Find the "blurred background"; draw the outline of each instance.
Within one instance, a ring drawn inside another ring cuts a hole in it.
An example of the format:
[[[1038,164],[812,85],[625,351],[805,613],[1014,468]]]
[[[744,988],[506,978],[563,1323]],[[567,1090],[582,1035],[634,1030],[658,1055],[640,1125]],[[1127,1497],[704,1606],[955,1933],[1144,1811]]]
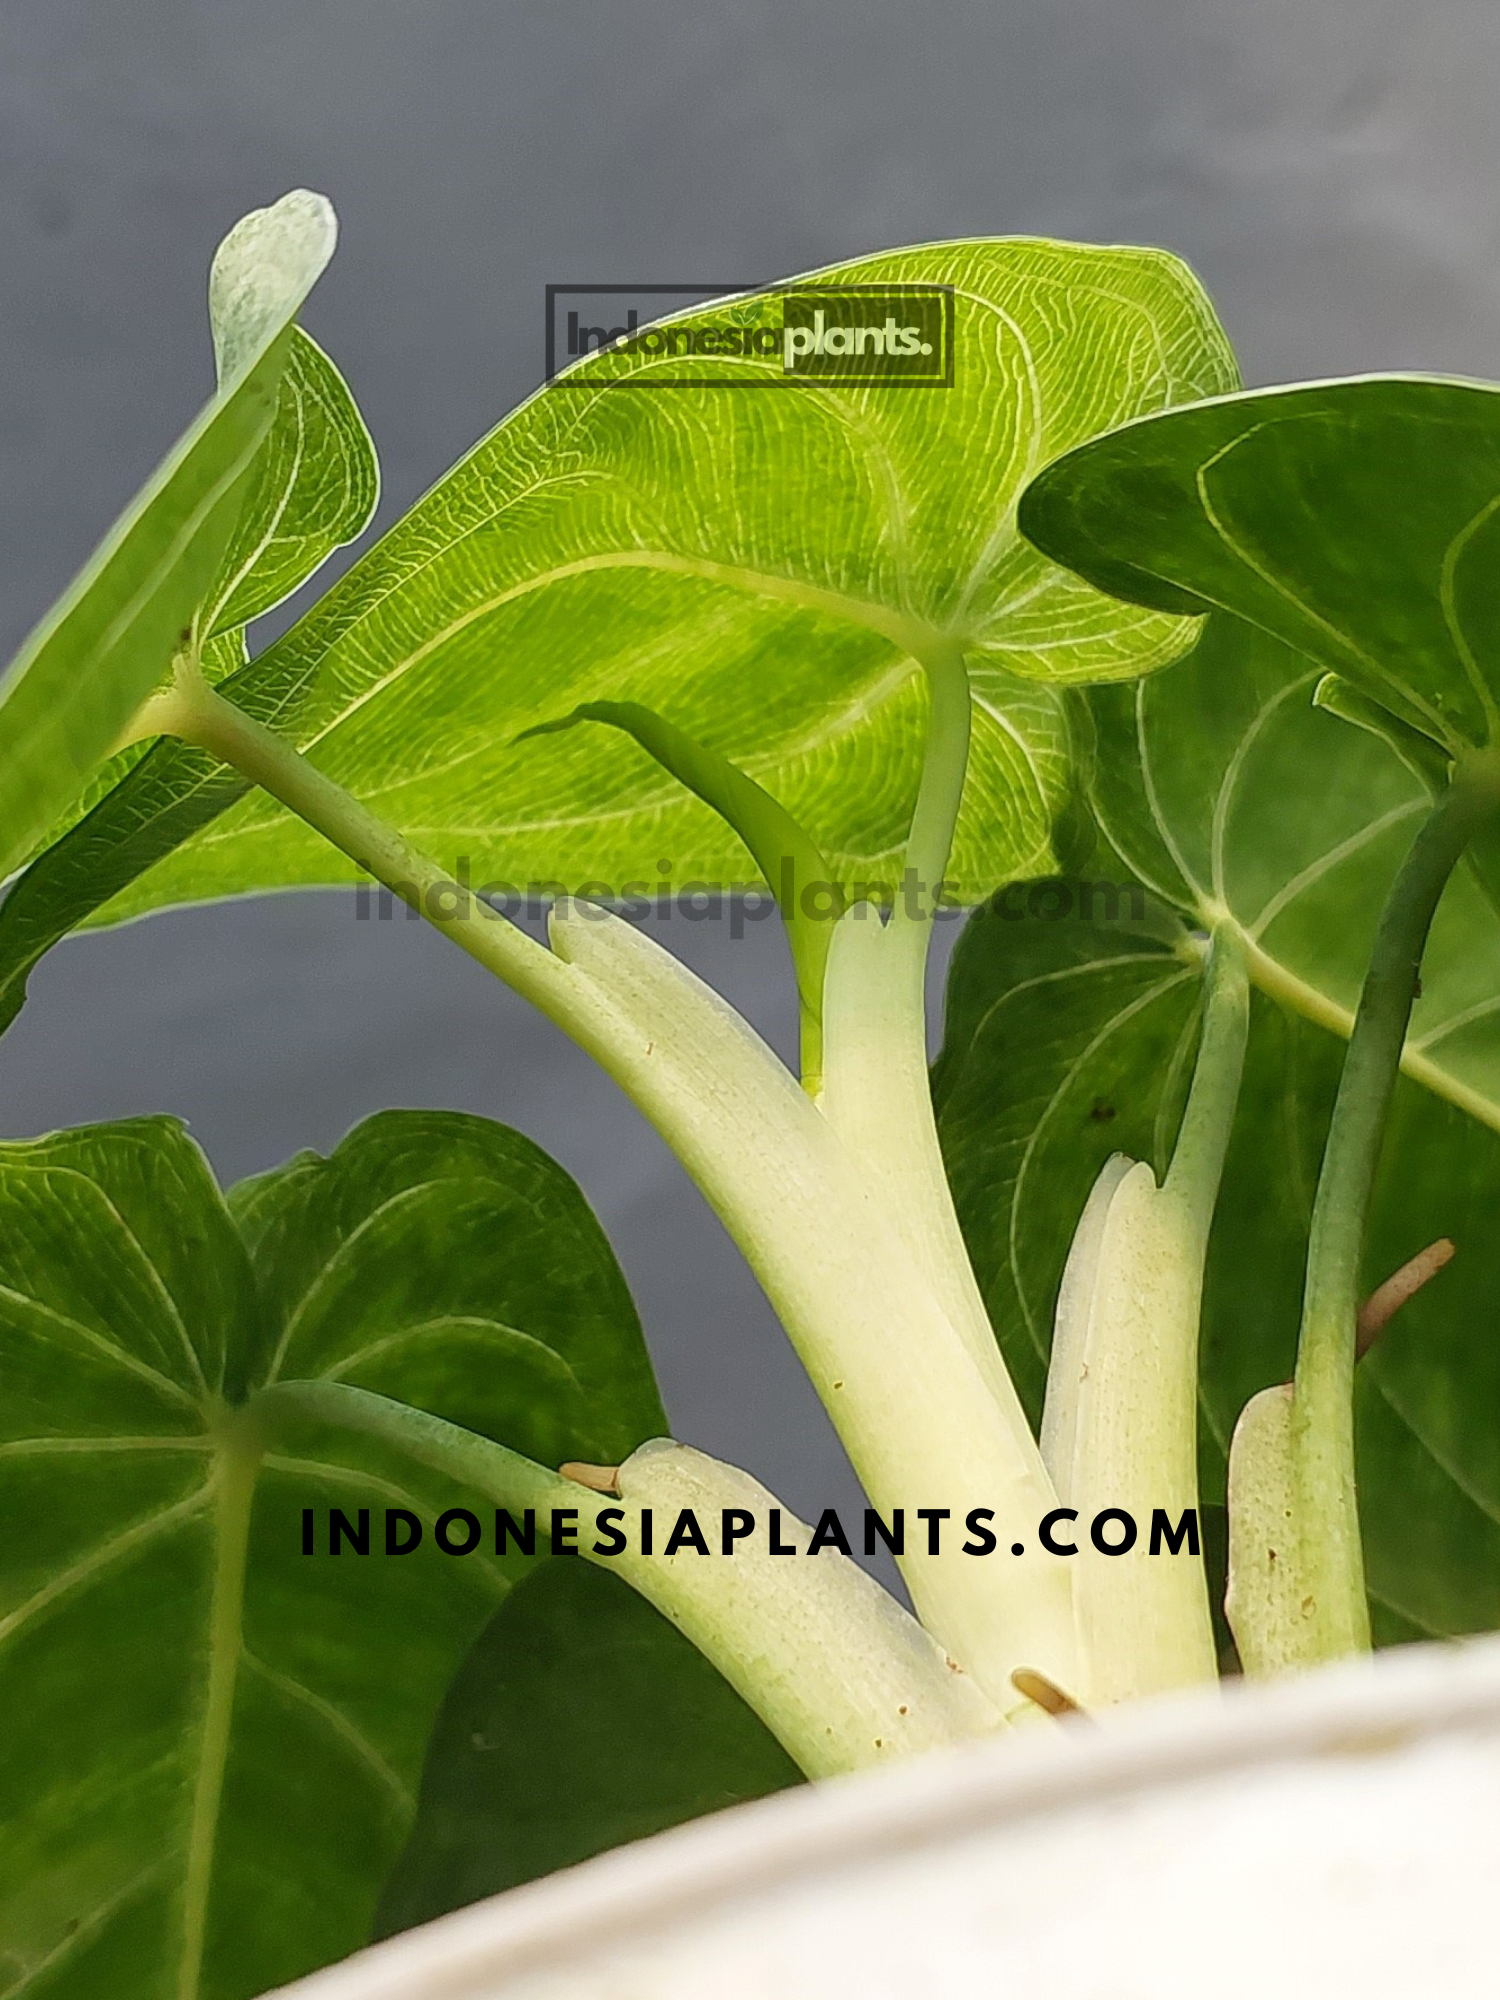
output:
[[[542,377],[545,284],[769,279],[867,250],[936,237],[1021,232],[1166,245],[1192,261],[1214,295],[1250,382],[1405,367],[1500,375],[1499,11],[1483,0],[1256,0],[954,0],[929,8],[883,0],[746,0],[684,8],[679,0],[317,0],[5,0],[0,38],[0,657],[6,657],[212,387],[203,287],[213,245],[238,215],[301,183],[329,193],[343,217],[342,246],[306,317],[352,382],[383,456],[385,526]],[[28,1011],[0,1047],[0,1129],[7,1137],[146,1111],[184,1116],[227,1181],[336,1140],[358,1119],[388,1104],[467,1108],[520,1126],[577,1176],[612,1236],[636,1293],[679,1437],[748,1466],[802,1512],[859,1503],[837,1444],[739,1257],[651,1131],[584,1056],[420,923],[356,922],[352,896],[320,892],[175,913],[60,948],[35,976]],[[732,943],[724,923],[672,924],[664,937],[785,1050],[796,1016],[783,943],[767,925]]]

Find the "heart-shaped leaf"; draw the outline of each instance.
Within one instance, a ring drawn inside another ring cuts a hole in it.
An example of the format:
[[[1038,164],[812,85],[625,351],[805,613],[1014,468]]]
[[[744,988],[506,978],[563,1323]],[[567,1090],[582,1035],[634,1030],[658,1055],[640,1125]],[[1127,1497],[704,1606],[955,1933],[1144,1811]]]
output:
[[[975,734],[951,886],[968,897],[1050,857],[1051,821],[1067,798],[1069,741],[1055,682],[1136,676],[1174,656],[1188,640],[1184,620],[1122,609],[1039,558],[1015,532],[1016,497],[1041,463],[1104,426],[1234,384],[1233,360],[1201,291],[1185,268],[1164,253],[992,239],[895,251],[816,274],[818,287],[911,284],[953,288],[956,370],[952,387],[782,381],[780,360],[740,359],[741,386],[610,387],[611,356],[597,356],[514,412],[284,638],[223,687],[229,697],[294,738],[318,764],[475,883],[535,880],[615,889],[662,880],[737,883],[745,867],[732,833],[631,743],[595,731],[517,745],[517,733],[589,698],[637,700],[736,762],[807,827],[840,873],[868,879],[897,855],[916,790],[926,699],[914,655],[935,633],[963,640],[974,666]],[[347,864],[271,802],[225,781],[197,754],[164,744],[93,817],[86,836],[107,920],[256,887],[347,880]],[[55,924],[46,894],[28,916],[28,950]],[[673,370],[722,377],[725,363],[687,360]],[[691,331],[723,311],[715,305],[675,322]]]
[[[1500,723],[1500,583],[1500,392],[1486,385],[1419,377],[1364,378],[1241,394],[1135,423],[1068,454],[1043,472],[1021,503],[1022,529],[1044,552],[1127,601],[1178,614],[1223,607],[1292,645],[1451,750],[1491,741]]]
[[[515,1133],[455,1114],[387,1113],[363,1126],[326,1160],[310,1154],[222,1199],[199,1153],[171,1120],[138,1120],[0,1148],[0,1230],[8,1249],[0,1294],[0,1478],[11,1532],[0,1557],[0,1682],[6,1714],[27,1719],[0,1740],[0,1965],[11,1988],[132,2000],[245,2000],[363,1943],[380,1885],[408,1831],[426,1736],[453,1672],[525,1560],[479,1552],[459,1562],[433,1548],[434,1516],[473,1497],[371,1439],[301,1423],[268,1439],[259,1431],[254,1390],[267,1379],[315,1376],[395,1393],[535,1453],[619,1457],[664,1425],[632,1307],[603,1237],[566,1175]],[[326,1555],[328,1507],[372,1511],[378,1552],[382,1508],[407,1507],[429,1530],[411,1555]],[[302,1509],[317,1509],[319,1554],[302,1555]]]
[[[218,393],[111,529],[82,571],[34,630],[0,681],[0,879],[6,875],[71,802],[193,634],[196,615],[223,558],[245,498],[246,477],[272,422],[294,316],[333,252],[336,227],[332,209],[321,196],[299,190],[244,218],[223,241],[214,262],[209,291],[223,359]]]
[[[1209,1254],[1203,1326],[1203,1481],[1208,1500],[1222,1499],[1224,1456],[1235,1419],[1250,1395],[1292,1373],[1312,1197],[1354,1000],[1382,898],[1422,810],[1426,790],[1383,740],[1310,706],[1318,670],[1231,620],[1212,620],[1195,655],[1148,684],[1089,695],[1099,733],[1091,790],[1106,835],[1157,894],[1131,911],[1128,896],[1092,892],[1092,914],[1029,920],[1011,897],[971,920],[954,958],[945,1044],[934,1078],[944,1150],[965,1231],[999,1338],[1025,1396],[1038,1409],[1055,1297],[1073,1226],[1104,1159],[1120,1150],[1165,1171],[1190,1074],[1198,1023],[1203,923],[1231,918],[1244,930],[1257,983],[1246,1072]],[[1500,1252],[1491,1217],[1500,1156],[1500,923],[1475,882],[1455,879],[1434,929],[1371,1217],[1365,1269],[1370,1290],[1428,1242],[1447,1234],[1460,1246],[1453,1266],[1407,1306],[1359,1370],[1357,1420],[1369,1581],[1383,1638],[1490,1628],[1500,1622],[1500,1462],[1486,1416],[1497,1388],[1487,1302],[1500,1284]]]
[[[381,1900],[377,1936],[412,1927],[469,1903],[694,1818],[802,1782],[797,1766],[732,1688],[677,1629],[617,1577],[581,1561],[559,1558],[542,1563],[505,1600],[463,1664],[438,1717],[425,1765],[415,1827]]]

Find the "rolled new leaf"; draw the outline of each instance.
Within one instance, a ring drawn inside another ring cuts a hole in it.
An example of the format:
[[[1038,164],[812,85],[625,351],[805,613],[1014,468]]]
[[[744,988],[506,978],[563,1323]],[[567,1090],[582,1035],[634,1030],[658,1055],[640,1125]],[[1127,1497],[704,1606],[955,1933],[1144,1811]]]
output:
[[[1296,1495],[1292,1426],[1293,1390],[1290,1382],[1265,1389],[1248,1402],[1234,1429],[1228,1464],[1229,1564],[1225,1610],[1245,1673],[1260,1678],[1306,1664],[1308,1624],[1313,1605],[1307,1584],[1311,1573],[1301,1542],[1301,1512]]]
[[[1002,1714],[973,1680],[890,1594],[836,1547],[811,1551],[812,1530],[788,1511],[778,1509],[783,1543],[797,1551],[796,1559],[771,1552],[769,1534],[757,1532],[728,1556],[681,1549],[675,1556],[631,1559],[621,1573],[699,1647],[766,1722],[808,1777],[830,1776],[1000,1729]],[[745,1472],[663,1439],[645,1444],[620,1468],[619,1495],[633,1509],[649,1508],[663,1526],[688,1510],[716,1524],[727,1507],[768,1525],[776,1498]]]
[[[1088,1709],[1215,1678],[1216,1655],[1197,1532],[1175,1552],[1150,1549],[1153,1518],[1164,1513],[1174,1534],[1198,1503],[1196,1452],[1196,1365],[1202,1273],[1201,1249],[1178,1204],[1144,1163],[1110,1162],[1101,1178],[1102,1214],[1092,1199],[1082,1222],[1081,1262],[1092,1262],[1092,1283],[1070,1268],[1049,1377],[1044,1436],[1060,1503],[1077,1511],[1074,1602],[1079,1635],[1080,1680],[1070,1691]],[[1103,1549],[1093,1538],[1094,1523],[1113,1510],[1122,1516],[1102,1527]],[[1136,1530],[1133,1545],[1121,1549],[1131,1523]]]
[[[1216,1656],[1198,1525],[1197,1427],[1199,1323],[1210,1227],[1238,1097],[1248,1023],[1248,991],[1242,952],[1233,935],[1220,932],[1209,949],[1202,1030],[1194,1075],[1169,1171],[1160,1186],[1150,1166],[1115,1156],[1105,1164],[1079,1225],[1060,1290],[1042,1434],[1047,1466],[1064,1504],[1076,1509],[1080,1524],[1073,1586],[1082,1682],[1074,1691],[1090,1707],[1215,1678]]]
[[[803,1084],[814,1092],[821,1076],[824,978],[836,909],[817,910],[814,890],[834,901],[835,891],[822,850],[791,813],[736,765],[651,709],[634,702],[595,701],[579,705],[569,716],[525,730],[517,741],[569,731],[585,721],[604,724],[627,733],[667,771],[726,821],[745,844],[780,907],[794,963],[800,1002]]]

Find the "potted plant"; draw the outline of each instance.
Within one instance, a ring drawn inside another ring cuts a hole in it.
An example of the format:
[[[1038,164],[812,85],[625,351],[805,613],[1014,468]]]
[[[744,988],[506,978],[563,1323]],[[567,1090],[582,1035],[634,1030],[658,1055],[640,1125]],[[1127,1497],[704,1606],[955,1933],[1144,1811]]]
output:
[[[0,1940],[14,1991],[251,1996],[476,1898],[740,1800],[892,1764],[858,1786],[779,1799],[319,1974],[331,1996],[527,1990],[536,1951],[636,1896],[647,1868],[716,1869],[880,1822],[930,1851],[946,1788],[971,1786],[990,1840],[1013,1850],[1023,1801],[1115,1798],[1133,1770],[1148,1814],[1172,1770],[1216,1771],[1228,1821],[1247,1762],[1329,1747],[1345,1705],[1378,1729],[1491,1713],[1489,1655],[1357,1668],[1221,1702],[1224,1673],[1276,1679],[1397,1641],[1491,1628],[1497,1467],[1485,1395],[1497,1074],[1494,390],[1417,377],[1241,392],[1230,348],[1192,274],[1167,254],[1003,238],[893,250],[607,340],[504,421],[281,637],[251,656],[245,632],[369,522],[378,474],[350,391],[296,318],[334,243],[327,202],[301,191],[238,224],[213,264],[216,397],[25,646],[0,687],[0,1009],[14,1017],[31,967],[69,932],[191,900],[352,879],[408,906],[562,1027],[611,1074],[674,1149],[750,1262],[839,1430],[871,1503],[860,1521],[799,1522],[748,1474],[671,1440],[628,1291],[579,1190],[519,1133],[459,1115],[396,1110],[227,1193],[174,1121],[138,1119],[0,1147],[3,1477],[12,1483],[0,1674],[35,1728],[6,1751],[8,1870]],[[784,919],[802,1020],[795,1072],[629,917],[733,892]],[[924,976],[934,925],[965,907],[938,1063],[928,1076]],[[882,1545],[900,1564],[907,1605],[857,1563]],[[546,943],[513,920],[534,899],[552,906]],[[941,1961],[931,1899],[911,1949]]]

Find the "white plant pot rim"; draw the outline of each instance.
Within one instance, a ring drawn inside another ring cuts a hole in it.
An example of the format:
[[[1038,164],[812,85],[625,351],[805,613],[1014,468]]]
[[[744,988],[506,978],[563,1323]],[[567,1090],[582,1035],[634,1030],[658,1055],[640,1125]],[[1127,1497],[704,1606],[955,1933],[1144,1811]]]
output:
[[[962,1910],[925,1909],[919,1884],[872,1967],[852,1964],[872,1916],[859,1910],[859,1884],[877,1884],[876,1909],[891,1910],[890,1867],[941,1868],[950,1886],[994,1850],[1003,1870],[1019,1857],[1079,1852],[1107,1825],[1124,1879],[1141,1859],[1157,1867],[1178,1829],[1196,1861],[1206,1839],[1221,1841],[1227,1898],[1245,1902],[1245,1917],[1304,1951],[1305,1968],[1280,1960],[1279,1995],[1493,1994],[1496,1976],[1487,1900],[1474,1903],[1472,1943],[1459,1936],[1443,1981],[1420,1933],[1432,1899],[1408,1867],[1430,1851],[1435,1879],[1500,1880],[1500,1636],[1451,1644],[1410,1647],[1275,1683],[1243,1684],[1138,1704],[1096,1727],[1076,1724],[985,1741],[747,1805],[634,1844],[401,1935],[279,1991],[288,2000],[500,2000],[612,1994],[615,2000],[693,1992],[790,2000],[804,1991],[794,1967],[823,1960],[804,1990],[828,1994],[831,1976],[869,2000],[911,1991],[912,1957],[888,1956],[894,1940],[974,1968],[973,1950],[1005,1943],[1004,1926],[964,1945]],[[1383,1907],[1370,1964],[1332,1985],[1305,1933],[1340,1914],[1317,1866],[1361,1865],[1364,1833],[1372,1854],[1406,1867],[1411,1923]],[[1097,1985],[1076,1924],[1068,1931],[1070,1956],[1044,1990],[1022,1978],[994,1990],[1038,2000],[1085,1995],[1176,1996],[1171,1967],[1158,1964],[1155,1987],[1113,1982],[1119,1959],[1101,1955]],[[1234,1939],[1246,1977],[1197,1959],[1196,1978],[1219,1995],[1262,1992],[1252,1936]],[[1276,1864],[1289,1863],[1268,1911],[1261,1851],[1267,1844]],[[1027,1935],[1028,1968],[1050,1967],[1047,1938]],[[724,1975],[705,1988],[699,1960],[718,1949]],[[779,1929],[792,1958],[772,1971]],[[757,1969],[755,1940],[772,1946],[772,1961]],[[938,1970],[926,1992],[958,1991]],[[973,1873],[981,1902],[990,1872]],[[1290,1910],[1305,1880],[1306,1909]]]

